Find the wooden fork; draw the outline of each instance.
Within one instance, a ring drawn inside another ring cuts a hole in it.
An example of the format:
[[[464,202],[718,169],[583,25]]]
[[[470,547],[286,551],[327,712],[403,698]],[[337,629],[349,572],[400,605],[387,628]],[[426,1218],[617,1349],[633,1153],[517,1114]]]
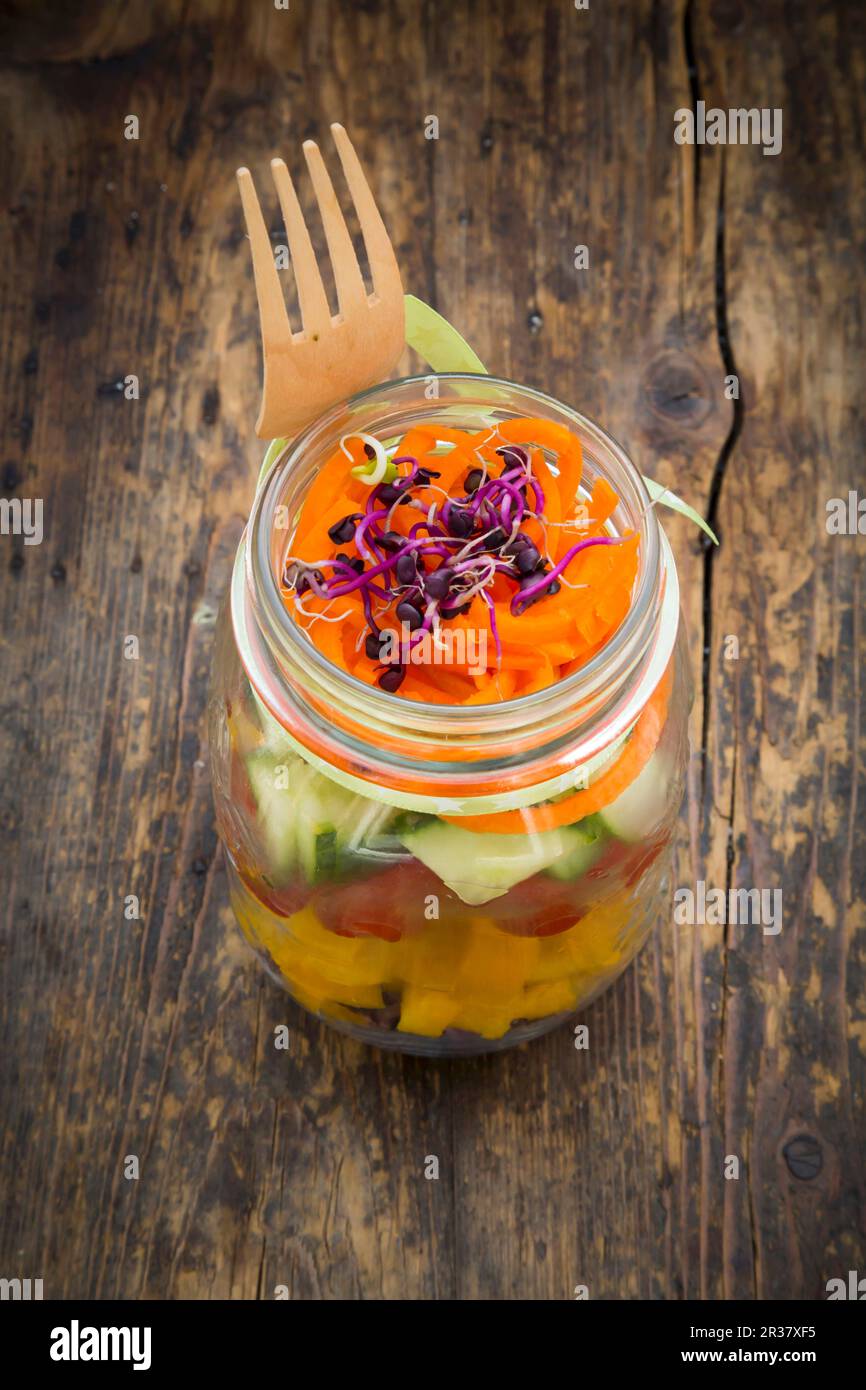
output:
[[[249,169],[242,167],[236,171],[251,248],[263,343],[264,381],[256,432],[262,439],[294,435],[330,406],[362,389],[390,378],[406,342],[402,283],[394,251],[352,143],[341,124],[330,126],[362,231],[373,282],[373,294],[368,294],[345,221],[318,146],[308,139],[302,146],[322,219],[339,303],[339,314],[332,316],[308,231],[289,172],[282,158],[272,159],[271,169],[286,227],[289,251],[298,292],[303,331],[292,332],[275,262],[274,252]]]

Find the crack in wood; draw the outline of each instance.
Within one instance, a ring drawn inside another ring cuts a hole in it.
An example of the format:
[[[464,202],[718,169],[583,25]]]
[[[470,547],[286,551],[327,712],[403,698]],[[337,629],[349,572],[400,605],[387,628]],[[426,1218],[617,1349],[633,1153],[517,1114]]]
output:
[[[718,512],[727,467],[743,428],[745,410],[727,320],[727,289],[725,265],[725,168],[723,154],[717,211],[715,251],[715,301],[717,338],[726,378],[733,376],[737,379],[737,391],[732,401],[733,409],[731,424],[716,461],[711,478],[706,516],[707,524],[719,535]],[[703,591],[702,714],[701,750],[702,797],[706,791],[710,710],[710,683],[712,660],[713,622],[713,570],[717,549],[707,537],[704,549]],[[724,539],[720,536],[720,548]]]
[[[697,113],[697,105],[700,95],[694,40],[693,13],[694,0],[687,0],[683,18],[683,38],[691,106],[693,112]],[[697,202],[700,189],[701,146],[696,143],[693,147],[694,169],[694,186],[695,202]]]

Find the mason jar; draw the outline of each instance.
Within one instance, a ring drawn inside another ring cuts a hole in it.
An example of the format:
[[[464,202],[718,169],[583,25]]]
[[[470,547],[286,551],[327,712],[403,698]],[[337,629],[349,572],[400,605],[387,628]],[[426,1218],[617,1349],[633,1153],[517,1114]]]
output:
[[[303,1007],[338,1030],[380,1047],[431,1056],[464,1055],[508,1048],[564,1023],[609,985],[635,956],[670,896],[671,842],[685,778],[690,690],[674,560],[643,481],[621,447],[597,425],[543,393],[499,378],[454,374],[404,379],[366,391],[328,412],[298,438],[268,451],[273,464],[260,483],[218,623],[209,716],[210,755],[218,828],[226,854],[231,901],[240,928],[270,974]],[[475,431],[526,415],[565,425],[582,443],[584,493],[602,475],[619,496],[609,533],[638,533],[638,565],[630,610],[608,642],[577,671],[549,687],[501,703],[461,705],[423,703],[363,682],[327,660],[296,625],[281,595],[280,581],[300,507],[316,473],[348,433],[363,432],[391,445],[418,423]]]

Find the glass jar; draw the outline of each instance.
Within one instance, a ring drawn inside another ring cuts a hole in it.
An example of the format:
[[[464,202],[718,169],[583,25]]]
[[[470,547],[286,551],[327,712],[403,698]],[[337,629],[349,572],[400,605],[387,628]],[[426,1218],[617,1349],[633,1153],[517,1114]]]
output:
[[[684,784],[690,692],[674,562],[641,478],[621,448],[602,429],[541,392],[496,378],[454,374],[403,380],[376,387],[335,408],[280,451],[259,487],[218,625],[208,723],[218,828],[226,851],[232,903],[240,927],[272,976],[312,1013],[353,1037],[382,1047],[435,1057],[499,1050],[540,1035],[574,1015],[618,976],[642,945],[670,892],[670,845]],[[417,702],[364,683],[329,662],[292,621],[278,587],[294,524],[309,483],[346,433],[364,431],[390,445],[418,422],[475,430],[523,415],[563,423],[583,444],[583,493],[602,474],[620,497],[608,529],[640,535],[638,570],[630,612],[605,646],[577,672],[546,689],[498,704],[453,706]]]

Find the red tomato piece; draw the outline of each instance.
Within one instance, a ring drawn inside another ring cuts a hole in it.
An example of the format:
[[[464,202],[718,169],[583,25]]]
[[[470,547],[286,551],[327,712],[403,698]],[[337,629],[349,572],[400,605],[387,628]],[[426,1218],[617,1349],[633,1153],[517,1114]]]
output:
[[[265,882],[260,876],[245,868],[239,868],[238,871],[246,887],[264,906],[277,915],[288,918],[303,908],[310,898],[310,888],[305,884],[298,880],[277,888]]]
[[[594,885],[596,894],[602,882],[616,880],[618,886],[632,887],[649,866],[670,841],[671,833],[669,829],[649,840],[631,844],[612,838],[605,847],[599,858],[585,876],[589,885]]]
[[[588,909],[578,890],[583,880],[568,881],[558,880],[545,873],[539,873],[515,886],[504,895],[484,905],[479,911],[492,918],[500,929],[516,936],[550,936],[569,930]]]
[[[438,877],[416,860],[405,860],[371,876],[342,884],[323,887],[315,896],[313,906],[323,926],[338,935],[352,937],[370,935],[393,941],[419,933],[425,924],[426,897],[434,895],[440,900],[448,894]]]

